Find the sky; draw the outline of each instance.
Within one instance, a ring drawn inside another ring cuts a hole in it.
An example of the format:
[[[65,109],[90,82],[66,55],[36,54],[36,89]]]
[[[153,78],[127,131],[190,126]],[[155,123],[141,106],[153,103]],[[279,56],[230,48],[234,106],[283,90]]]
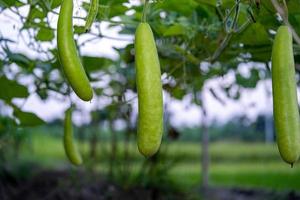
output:
[[[220,85],[236,81],[233,72],[221,77],[210,80],[205,84],[203,92],[204,96],[204,104],[207,110],[207,121],[210,122],[214,121],[225,122],[229,120],[234,116],[243,114],[247,115],[250,119],[254,120],[257,115],[264,113],[272,114],[271,80],[260,81],[255,89],[243,89],[240,100],[236,101],[227,98],[225,94],[220,90]],[[60,99],[65,97],[55,95],[46,101],[42,101],[36,94],[31,94],[27,100],[14,99],[14,103],[21,105],[23,110],[33,112],[46,121],[50,121],[54,119],[63,117],[63,113],[69,105],[68,101],[63,102]],[[121,38],[125,39],[122,41],[105,38],[85,44],[80,50],[81,54],[93,56],[108,57],[116,60],[117,54],[112,47],[122,47],[134,40],[131,36],[122,36],[118,35],[118,28],[108,28],[109,23],[102,22],[100,26],[103,34],[112,37]],[[183,126],[198,126],[201,122],[201,111],[199,106],[190,103],[192,97],[188,95],[181,101],[171,99],[167,93],[164,93],[164,101],[172,114],[171,121],[173,125],[178,127]],[[9,37],[18,43],[10,44],[11,51],[21,52],[33,58],[41,58],[45,56],[32,51],[27,45],[29,36],[23,33],[24,37],[18,35],[21,25],[21,21],[15,14],[10,11],[5,11],[0,13],[0,27],[5,27],[0,29],[0,34],[5,37]],[[89,113],[95,107],[99,106],[99,102],[95,101],[89,102],[85,102],[81,101],[73,94],[71,98],[76,102],[77,106],[83,110],[83,113],[75,113],[74,121],[78,124],[84,124],[89,123],[90,118]],[[247,76],[251,67],[254,63],[242,64],[237,68],[243,75]],[[74,15],[84,17],[86,14],[84,10],[80,8],[80,4],[75,4],[74,11]],[[209,91],[212,87],[220,96],[226,104],[222,104],[213,97]],[[57,16],[53,14],[49,14],[48,18],[51,22],[51,26],[55,28],[57,21]],[[85,34],[78,39],[80,44],[93,37],[91,34]],[[29,87],[32,80],[30,77],[24,77],[22,83],[28,85],[31,92],[34,88]],[[20,9],[22,15],[26,16],[29,10],[27,5]],[[79,19],[74,19],[73,23],[76,25],[81,25],[85,22]],[[44,48],[56,46],[55,39],[52,43],[44,44]],[[137,98],[134,102],[134,111],[137,112]],[[16,66],[12,66],[12,70],[18,70]],[[136,96],[129,93],[128,98]],[[94,24],[91,31],[96,31]],[[104,100],[103,105],[107,104]]]

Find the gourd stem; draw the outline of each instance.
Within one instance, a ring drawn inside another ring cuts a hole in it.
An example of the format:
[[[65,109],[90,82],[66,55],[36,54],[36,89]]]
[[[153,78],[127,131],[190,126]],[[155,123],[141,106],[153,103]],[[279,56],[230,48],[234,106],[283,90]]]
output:
[[[145,0],[144,8],[143,9],[142,22],[147,22],[147,14],[149,6],[149,0]]]
[[[284,13],[288,21],[288,16],[289,16],[288,12],[288,8],[287,4],[285,0],[283,0],[284,11],[286,11]]]

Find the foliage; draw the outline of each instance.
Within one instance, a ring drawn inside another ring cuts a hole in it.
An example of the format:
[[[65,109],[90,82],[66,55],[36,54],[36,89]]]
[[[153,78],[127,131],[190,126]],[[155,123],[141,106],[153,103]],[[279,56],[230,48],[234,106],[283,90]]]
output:
[[[187,94],[195,94],[195,103],[201,104],[201,90],[206,81],[228,73],[234,71],[236,76],[236,82],[222,87],[227,96],[235,99],[239,98],[239,89],[234,96],[231,90],[234,86],[250,88],[254,88],[258,81],[269,77],[268,68],[255,68],[255,62],[269,63],[270,59],[271,48],[274,32],[280,24],[270,0],[262,1],[257,5],[253,1],[243,0],[239,1],[229,0],[220,1],[188,0],[183,4],[178,0],[166,0],[153,3],[147,19],[155,32],[163,72],[166,76],[163,88],[175,98],[181,99]],[[55,44],[55,24],[51,23],[50,17],[58,15],[57,9],[61,3],[61,0],[30,1],[8,0],[2,0],[0,4],[2,12],[10,12],[19,17],[22,22],[19,32],[20,35],[29,35],[28,45],[32,51],[37,53],[38,57],[34,59],[25,52],[14,52],[12,47],[19,42],[12,39],[1,36],[0,40],[1,52],[1,89],[0,97],[7,105],[15,110],[13,117],[16,121],[20,121],[19,125],[37,125],[42,122],[35,116],[21,112],[22,108],[19,108],[10,101],[14,98],[27,98],[34,93],[38,94],[43,101],[53,96],[53,91],[66,96],[68,91],[57,57],[56,45],[49,47],[48,43]],[[130,99],[124,94],[128,91],[136,92],[134,72],[134,53],[132,41],[126,47],[115,49],[119,56],[118,59],[113,60],[105,57],[94,57],[82,55],[82,60],[93,84],[103,80],[106,75],[110,77],[108,85],[93,87],[99,99],[110,98],[111,105],[101,110],[110,114],[112,108],[118,113],[117,119],[125,115],[119,112],[124,104],[130,105]],[[133,35],[142,14],[142,5],[128,4],[126,0],[100,1],[94,32],[86,33],[79,32],[80,27],[76,26],[78,36],[86,34],[95,38],[82,42],[79,46],[102,38],[121,39],[103,35],[100,29],[100,23],[109,23],[109,28],[120,27],[119,34]],[[287,0],[289,11],[290,22],[298,33],[300,32],[300,12],[297,8],[299,0]],[[249,67],[250,76],[246,77],[238,72],[237,67],[240,63],[252,63],[253,67]],[[20,81],[23,76],[29,76],[33,78],[34,90],[28,91]],[[295,44],[295,53],[296,63],[300,63],[299,46]],[[18,66],[18,72],[14,72],[9,69],[13,66]],[[29,12],[25,14],[21,10],[29,5]],[[82,8],[87,11],[88,3],[83,3]],[[202,63],[208,63],[205,68]],[[77,16],[77,20],[83,18]],[[22,123],[23,118],[26,122]]]

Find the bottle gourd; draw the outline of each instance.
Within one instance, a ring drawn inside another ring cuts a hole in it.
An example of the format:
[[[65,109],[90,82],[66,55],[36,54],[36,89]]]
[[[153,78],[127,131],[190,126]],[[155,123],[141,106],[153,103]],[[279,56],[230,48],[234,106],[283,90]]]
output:
[[[291,32],[287,26],[280,26],[275,37],[272,53],[272,79],[273,101],[274,120],[275,124],[277,145],[281,156],[284,161],[292,165],[297,161],[299,157],[300,135],[300,126],[296,86],[295,73],[295,67],[293,53],[293,45]]]
[[[82,164],[82,158],[80,152],[79,152],[73,137],[72,117],[72,109],[70,108],[68,109],[67,109],[65,113],[64,130],[63,142],[64,146],[65,152],[70,162],[75,165],[79,165]]]
[[[159,149],[163,131],[163,101],[161,77],[160,65],[155,40],[151,28],[148,23],[143,22],[138,25],[135,36],[135,52],[136,74],[136,80],[138,96],[138,120],[137,131],[138,149],[144,156],[149,157],[155,154]]]
[[[59,58],[62,68],[67,79],[72,88],[79,98],[85,101],[90,101],[93,96],[93,91],[88,78],[83,67],[78,54],[77,51],[74,39],[72,18],[73,12],[73,0],[63,0],[61,5],[57,27],[57,43]]]

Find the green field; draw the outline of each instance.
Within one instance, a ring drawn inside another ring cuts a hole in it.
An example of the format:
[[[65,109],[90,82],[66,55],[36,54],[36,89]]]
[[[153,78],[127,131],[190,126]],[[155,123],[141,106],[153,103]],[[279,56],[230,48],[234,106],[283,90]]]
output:
[[[300,167],[298,163],[292,168],[280,159],[276,145],[259,143],[223,142],[211,143],[210,150],[211,159],[210,170],[210,180],[212,185],[224,187],[257,188],[274,189],[282,190],[287,189],[293,189],[300,190]],[[164,156],[162,167],[166,165],[171,178],[175,182],[181,185],[185,188],[191,188],[199,186],[201,173],[200,161],[201,153],[201,148],[198,143],[188,142],[174,142],[170,143],[164,142],[161,151]],[[46,168],[65,168],[70,166],[65,156],[61,141],[59,137],[50,137],[49,135],[33,134],[27,144],[22,146],[22,150],[18,160],[23,161],[33,161]],[[103,142],[98,144],[97,154],[96,169],[103,172],[107,171],[109,152],[109,142]],[[129,146],[130,164],[131,173],[133,174],[139,170],[144,159],[138,152],[135,144],[132,141]],[[84,156],[85,163],[90,163],[87,157],[88,147],[88,143],[80,143],[80,149]],[[124,146],[122,142],[118,142],[118,155],[116,160],[122,160]]]

